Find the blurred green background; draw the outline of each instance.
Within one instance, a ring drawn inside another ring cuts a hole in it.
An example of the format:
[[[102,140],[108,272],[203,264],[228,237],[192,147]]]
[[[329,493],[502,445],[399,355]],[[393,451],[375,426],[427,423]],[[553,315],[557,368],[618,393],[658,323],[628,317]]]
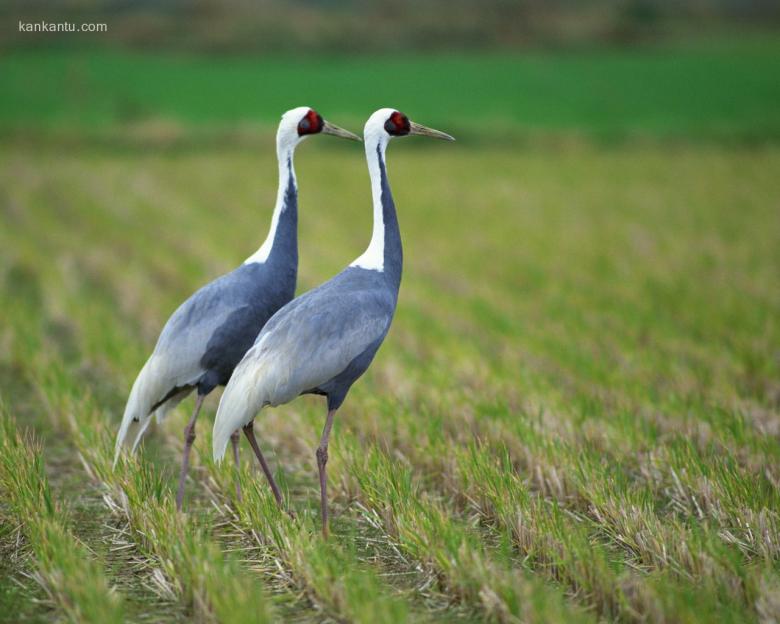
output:
[[[775,2],[714,1],[675,3],[662,0],[608,0],[587,3],[495,0],[442,2],[265,1],[125,2],[109,1],[5,2],[0,12],[8,27],[0,44],[0,129],[31,128],[90,130],[154,124],[156,131],[169,138],[185,128],[222,131],[274,123],[283,110],[302,103],[318,107],[329,116],[358,124],[376,107],[396,106],[421,119],[446,125],[463,138],[587,134],[609,137],[634,135],[765,139],[776,138],[780,132],[780,39],[774,26],[780,25],[780,10]],[[105,23],[107,33],[20,33],[17,23]]]

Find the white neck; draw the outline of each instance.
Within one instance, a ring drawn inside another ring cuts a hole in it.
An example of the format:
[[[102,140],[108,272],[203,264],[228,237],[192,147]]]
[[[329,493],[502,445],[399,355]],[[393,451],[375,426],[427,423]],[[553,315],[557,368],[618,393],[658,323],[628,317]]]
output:
[[[280,217],[286,208],[285,196],[291,179],[297,193],[297,184],[293,164],[293,157],[297,141],[284,141],[280,133],[277,137],[277,154],[279,173],[279,182],[276,202],[269,231],[265,240],[258,250],[245,260],[244,264],[257,263],[265,263],[271,253]]]
[[[352,262],[350,266],[382,272],[384,268],[384,255],[385,227],[383,213],[381,175],[378,148],[386,168],[386,162],[384,156],[388,141],[384,133],[365,137],[365,146],[366,156],[370,178],[373,204],[373,228],[372,237],[368,247],[362,255]]]

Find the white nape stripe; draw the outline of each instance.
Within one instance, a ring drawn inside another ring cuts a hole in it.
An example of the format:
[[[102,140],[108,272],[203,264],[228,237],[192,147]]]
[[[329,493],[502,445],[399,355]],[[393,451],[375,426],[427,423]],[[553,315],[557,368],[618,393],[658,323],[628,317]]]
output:
[[[271,225],[267,236],[265,240],[258,250],[245,260],[244,264],[259,263],[264,263],[268,258],[272,249],[278,225],[281,215],[286,209],[285,198],[291,175],[293,185],[297,188],[292,162],[292,156],[294,147],[285,154],[279,154],[279,185],[276,202],[272,217]],[[288,157],[290,162],[288,167]]]
[[[365,252],[349,265],[355,267],[383,272],[384,268],[384,254],[385,228],[383,212],[380,161],[380,153],[386,169],[385,151],[390,137],[384,129],[384,122],[394,109],[384,109],[371,116],[365,126],[364,137],[366,156],[370,178],[373,206],[373,226],[372,237],[368,247]]]
[[[268,235],[258,250],[245,260],[244,264],[259,263],[266,262],[271,253],[280,217],[286,208],[285,197],[290,180],[297,191],[297,182],[294,171],[293,162],[293,157],[295,149],[300,142],[307,137],[298,135],[298,124],[305,114],[309,111],[309,107],[299,107],[286,112],[282,117],[276,136],[277,156],[279,171],[279,183],[276,202]]]

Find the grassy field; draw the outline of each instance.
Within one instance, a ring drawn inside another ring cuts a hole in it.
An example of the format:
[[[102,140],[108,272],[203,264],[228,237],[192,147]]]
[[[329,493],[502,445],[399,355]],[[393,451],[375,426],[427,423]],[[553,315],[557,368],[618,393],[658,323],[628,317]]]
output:
[[[206,143],[167,148],[142,140],[120,147],[89,139],[7,137],[0,150],[0,621],[142,622],[146,621],[299,622],[774,622],[780,612],[780,144],[708,140],[471,142],[413,147],[414,138],[392,144],[388,164],[405,244],[405,272],[395,323],[371,370],[356,384],[336,420],[330,455],[334,536],[326,543],[319,537],[315,456],[325,405],[312,396],[263,413],[255,428],[297,519],[279,513],[248,449],[242,447],[244,501],[235,500],[231,467],[210,460],[210,424],[218,397],[210,397],[200,425],[185,515],[174,511],[173,491],[190,399],[150,436],[139,457],[111,469],[113,439],[130,385],[170,312],[194,289],[242,261],[264,239],[276,190],[271,136],[260,133],[248,144]],[[360,148],[317,138],[299,150],[301,291],[318,284],[361,253],[370,235],[370,191]],[[776,91],[737,91],[728,97],[764,117],[712,112],[697,117],[698,128],[739,127],[738,137],[753,138],[777,121]],[[60,112],[24,111],[24,89],[16,85],[0,110],[6,127],[86,128],[101,115],[62,104]],[[406,112],[424,122],[453,119],[473,137],[480,122],[466,113],[477,101],[438,115],[431,91]],[[599,112],[601,121],[549,122],[556,132],[599,133],[611,116]],[[651,125],[640,108],[614,125],[657,136],[671,127]],[[193,100],[173,116],[187,134],[210,108]],[[8,64],[42,63],[54,71],[55,56],[4,60]],[[215,120],[231,121],[245,114],[215,104]],[[313,106],[328,96],[311,90]],[[120,63],[121,56],[89,63]],[[586,114],[573,103],[569,115]]]

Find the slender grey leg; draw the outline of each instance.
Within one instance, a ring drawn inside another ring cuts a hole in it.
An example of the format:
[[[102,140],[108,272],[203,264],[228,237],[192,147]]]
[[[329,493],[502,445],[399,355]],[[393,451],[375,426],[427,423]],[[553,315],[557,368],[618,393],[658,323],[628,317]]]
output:
[[[236,471],[236,493],[238,502],[242,502],[242,495],[239,477],[240,458],[239,451],[240,432],[237,429],[231,436],[231,440]]]
[[[328,511],[326,466],[328,459],[328,443],[335,413],[335,410],[329,410],[327,414],[326,420],[319,446],[316,452],[317,462],[319,473],[321,496],[321,506],[322,528],[323,537],[327,539],[329,534]]]
[[[185,482],[189,467],[190,451],[196,436],[195,431],[195,424],[205,396],[198,394],[193,413],[190,420],[184,430],[185,441],[179,482],[176,500],[177,511],[181,511],[183,502]]]
[[[243,428],[244,433],[261,465],[263,471],[271,487],[274,496],[280,508],[283,506],[280,491],[266,462],[260,449],[255,436],[252,421]]]

